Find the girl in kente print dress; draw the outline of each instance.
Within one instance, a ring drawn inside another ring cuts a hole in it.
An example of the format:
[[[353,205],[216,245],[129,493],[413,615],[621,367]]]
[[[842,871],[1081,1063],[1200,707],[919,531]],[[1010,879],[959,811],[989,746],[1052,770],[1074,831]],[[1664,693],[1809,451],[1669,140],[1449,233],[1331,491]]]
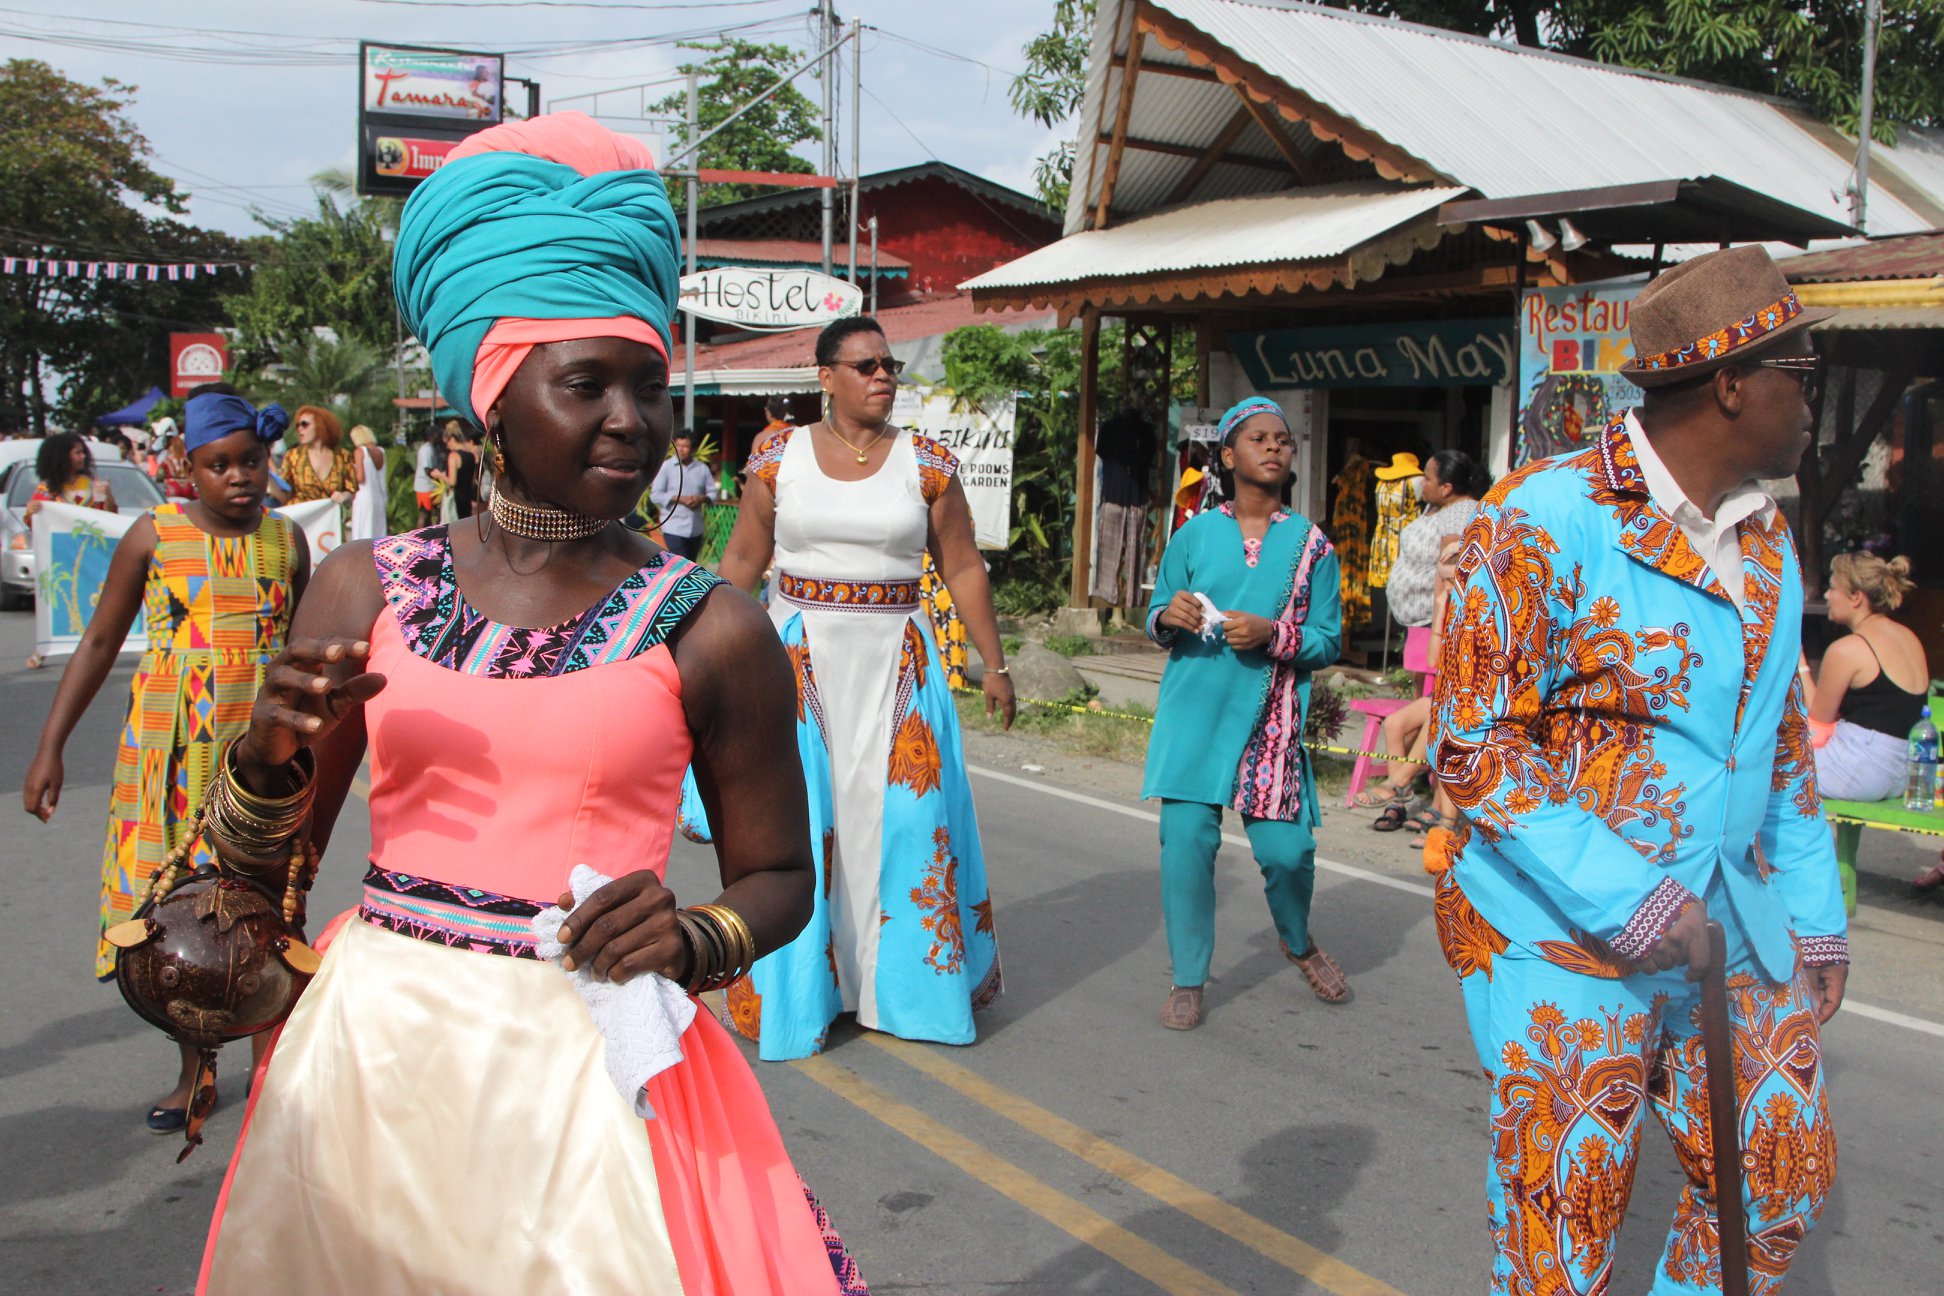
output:
[[[1160,1017],[1170,1029],[1191,1030],[1203,1019],[1203,989],[1213,952],[1215,907],[1214,868],[1225,806],[1241,814],[1283,950],[1322,1000],[1336,1004],[1348,996],[1347,982],[1334,960],[1314,944],[1309,928],[1318,801],[1302,737],[1312,672],[1336,661],[1341,637],[1339,567],[1331,544],[1318,528],[1282,504],[1295,449],[1280,407],[1257,396],[1229,409],[1220,423],[1223,467],[1235,478],[1230,503],[1185,522],[1165,549],[1147,623],[1150,637],[1170,651],[1159,694],[1143,789],[1144,798],[1159,798],[1163,911],[1174,977]],[[1203,633],[1205,612],[1198,594],[1212,602],[1221,620]]]
[[[308,546],[292,524],[263,507],[269,478],[269,445],[282,433],[288,418],[276,404],[258,412],[226,385],[209,383],[190,395],[184,416],[195,500],[165,502],[131,527],[116,548],[97,608],[61,681],[24,787],[27,811],[50,820],[62,792],[64,744],[106,678],[137,615],[145,612],[149,646],[136,668],[117,758],[103,855],[95,972],[103,980],[114,977],[114,950],[99,934],[130,917],[150,876],[179,843],[184,826],[201,801],[221,748],[243,732],[266,666],[283,648],[294,607],[309,574]],[[197,1053],[183,1046],[178,1084],[148,1112],[148,1127],[162,1134],[183,1128]],[[208,852],[198,849],[196,864],[209,863]]]

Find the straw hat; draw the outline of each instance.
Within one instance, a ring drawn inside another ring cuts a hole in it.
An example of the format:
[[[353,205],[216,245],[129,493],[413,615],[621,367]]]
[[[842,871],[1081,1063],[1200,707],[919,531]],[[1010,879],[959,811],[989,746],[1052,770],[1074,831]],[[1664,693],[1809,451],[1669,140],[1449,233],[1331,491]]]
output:
[[[1394,454],[1389,466],[1376,469],[1373,475],[1379,480],[1391,482],[1423,474],[1419,459],[1415,454],[1402,452]]]
[[[1664,273],[1648,284],[1630,306],[1630,330],[1635,358],[1618,372],[1641,387],[1662,386],[1705,375],[1727,364],[1771,351],[1776,343],[1836,314],[1831,308],[1805,308],[1765,248],[1750,244],[1705,254]]]

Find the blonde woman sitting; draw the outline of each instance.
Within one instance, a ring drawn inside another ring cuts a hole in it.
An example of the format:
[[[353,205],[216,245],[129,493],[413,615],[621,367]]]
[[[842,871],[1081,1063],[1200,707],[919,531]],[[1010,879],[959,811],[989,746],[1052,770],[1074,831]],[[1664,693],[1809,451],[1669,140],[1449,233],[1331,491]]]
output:
[[[1828,648],[1815,679],[1810,709],[1819,787],[1825,798],[1875,802],[1900,793],[1904,787],[1908,737],[1927,701],[1930,677],[1924,651],[1915,633],[1890,618],[1912,585],[1907,558],[1886,560],[1861,551],[1842,554],[1833,559],[1827,597],[1829,619],[1849,632]]]

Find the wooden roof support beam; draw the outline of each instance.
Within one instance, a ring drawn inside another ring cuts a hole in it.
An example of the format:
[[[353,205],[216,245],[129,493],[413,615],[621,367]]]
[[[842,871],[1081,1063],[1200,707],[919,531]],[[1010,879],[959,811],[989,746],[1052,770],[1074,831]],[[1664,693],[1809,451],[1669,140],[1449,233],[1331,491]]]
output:
[[[1319,182],[1319,169],[1313,161],[1302,153],[1284,129],[1277,111],[1265,104],[1259,103],[1238,83],[1231,87],[1242,104],[1242,111],[1256,122],[1303,185],[1313,185]]]
[[[1129,136],[1124,143],[1125,148],[1136,151],[1154,152],[1180,157],[1199,160],[1207,150],[1196,146],[1178,144]],[[1284,173],[1287,169],[1283,160],[1235,154],[1225,154],[1215,159],[1216,163]],[[1112,135],[1102,134],[1096,140],[1097,144],[1107,145],[1112,143]],[[1245,113],[1243,122],[1249,120]]]
[[[1128,47],[1121,65],[1121,82],[1106,170],[1101,186],[1092,228],[1101,229],[1107,228],[1112,200],[1124,157],[1135,87],[1141,67],[1141,54],[1146,32],[1137,24],[1129,35]]]
[[[1210,147],[1201,154],[1166,199],[1164,205],[1173,205],[1187,200],[1197,187],[1245,130],[1252,117],[1247,107],[1239,109],[1218,134]]]
[[[1246,90],[1253,101],[1273,105],[1284,119],[1305,124],[1319,139],[1336,144],[1353,160],[1370,162],[1384,178],[1409,181],[1450,180],[1425,163],[1326,106],[1280,81],[1174,16],[1144,4],[1138,8],[1137,26],[1153,36],[1162,47],[1186,55],[1196,66],[1212,70],[1220,81]]]
[[[1216,73],[1209,69],[1183,65],[1161,63],[1152,61],[1143,61],[1140,66],[1143,73],[1147,74],[1171,76],[1191,80],[1218,84],[1220,79]]]

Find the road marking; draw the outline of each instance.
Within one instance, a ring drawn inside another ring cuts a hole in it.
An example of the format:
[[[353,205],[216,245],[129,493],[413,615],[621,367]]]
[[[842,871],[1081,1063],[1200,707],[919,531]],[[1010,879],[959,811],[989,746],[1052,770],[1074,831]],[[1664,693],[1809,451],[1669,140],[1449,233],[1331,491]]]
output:
[[[1166,1205],[1235,1240],[1335,1296],[1404,1296],[1399,1290],[1360,1271],[1321,1250],[1038,1105],[941,1056],[936,1049],[874,1032],[863,1035],[862,1039],[1023,1128],[1156,1198]]]
[[[1158,825],[1159,817],[1157,813],[989,769],[968,765],[969,772],[994,780]],[[1395,878],[1373,871],[1319,857],[1316,862],[1318,868],[1428,899],[1433,895],[1432,887]],[[1243,835],[1223,832],[1222,841],[1247,849],[1250,844]]]
[[[1153,812],[990,769],[968,765],[968,772],[993,780],[1142,821],[1159,824],[1159,815]],[[1944,1039],[1944,1024],[1865,1003],[1846,997],[1841,1012]],[[1316,862],[1318,868],[1427,898],[1434,894],[1429,886],[1408,882],[1349,865],[1319,857]],[[1248,843],[1244,836],[1224,832],[1222,841],[1248,849]]]
[[[1944,1038],[1944,1024],[1859,1002],[1846,997],[1839,1014],[1851,1014],[1897,1026],[1917,1032]]]
[[[844,1066],[821,1056],[795,1061],[791,1066],[848,1102],[1075,1238],[1174,1296],[1240,1296],[1234,1290],[1110,1220],[1088,1206],[1040,1180],[917,1109],[897,1101]]]

